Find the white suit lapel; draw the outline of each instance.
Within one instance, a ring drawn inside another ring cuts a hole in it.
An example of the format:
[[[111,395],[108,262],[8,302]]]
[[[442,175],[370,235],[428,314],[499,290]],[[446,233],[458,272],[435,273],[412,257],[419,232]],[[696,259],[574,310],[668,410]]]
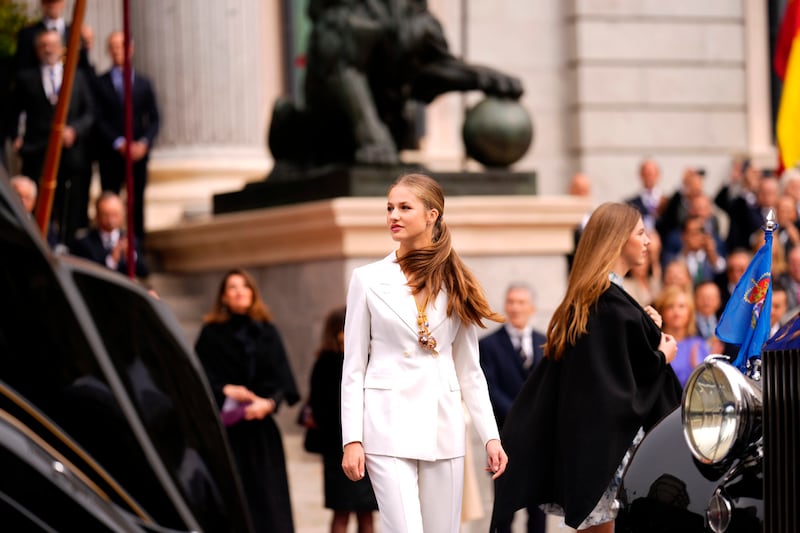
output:
[[[407,280],[399,266],[395,261],[395,253],[393,252],[384,259],[385,266],[375,284],[371,286],[371,290],[390,308],[413,333],[417,333],[416,317],[417,313],[415,301],[407,284]]]

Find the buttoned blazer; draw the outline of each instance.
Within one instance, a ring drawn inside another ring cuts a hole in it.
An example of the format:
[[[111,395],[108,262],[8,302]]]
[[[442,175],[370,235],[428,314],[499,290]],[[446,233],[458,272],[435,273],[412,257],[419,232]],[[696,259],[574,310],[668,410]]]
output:
[[[447,459],[464,455],[466,434],[462,397],[473,424],[484,443],[499,437],[488,394],[487,383],[479,363],[476,325],[462,323],[458,317],[446,317],[447,295],[443,288],[426,310],[431,333],[437,340],[438,357],[418,344],[416,303],[393,252],[383,260],[354,269],[348,291],[345,330],[345,351],[341,395],[343,443],[361,442],[366,453],[422,460]]]
[[[113,148],[113,144],[116,139],[124,136],[124,111],[123,104],[117,93],[112,80],[111,69],[98,78],[96,87],[97,115],[96,128],[101,141],[101,153],[106,156],[108,152],[119,158],[119,153]],[[160,129],[160,117],[154,91],[151,82],[137,71],[133,77],[131,97],[133,110],[133,140],[146,139],[151,148]],[[149,157],[149,151],[145,158]]]
[[[40,166],[44,159],[49,139],[52,120],[56,107],[49,101],[44,89],[41,70],[37,67],[19,73],[12,97],[9,130],[12,137],[17,137],[19,117],[22,112],[26,112],[25,131],[20,153],[30,175],[38,176],[41,172]],[[91,93],[87,82],[80,72],[76,71],[65,124],[75,129],[76,135],[75,143],[69,148],[63,147],[61,155],[61,168],[70,169],[82,169],[87,165],[86,152],[90,132],[94,118],[94,111]],[[32,160],[38,164],[31,165]]]

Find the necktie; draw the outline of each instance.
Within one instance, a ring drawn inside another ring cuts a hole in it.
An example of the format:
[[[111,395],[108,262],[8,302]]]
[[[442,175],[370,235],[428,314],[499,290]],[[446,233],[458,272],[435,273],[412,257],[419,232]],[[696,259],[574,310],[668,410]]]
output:
[[[124,95],[124,91],[122,75],[120,69],[116,68],[112,70],[112,82],[118,97],[122,102]]]
[[[517,351],[521,361],[524,368],[528,368],[530,366],[531,360],[525,349],[524,339],[522,335],[516,336],[517,344]]]
[[[704,338],[709,338],[713,333],[714,328],[712,322],[712,318],[704,316],[701,319],[703,327],[703,331],[701,333]]]
[[[55,68],[51,66],[48,69],[50,84],[50,90],[51,90],[49,98],[50,102],[54,105],[57,103],[59,92],[60,86],[59,88],[56,81]]]

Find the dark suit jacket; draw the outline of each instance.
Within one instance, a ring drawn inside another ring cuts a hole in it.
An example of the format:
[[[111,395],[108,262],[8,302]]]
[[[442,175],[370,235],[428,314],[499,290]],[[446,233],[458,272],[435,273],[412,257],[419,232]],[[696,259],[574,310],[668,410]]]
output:
[[[661,212],[666,205],[666,199],[662,196],[655,213],[650,213],[642,198],[642,192],[638,192],[637,194],[626,199],[625,202],[639,211],[644,221],[646,221],[648,217],[652,217],[651,222],[655,225],[659,220],[661,216]]]
[[[680,254],[683,244],[681,239],[682,233],[682,228],[676,228],[662,238],[662,267],[671,259]],[[716,216],[712,215],[706,222],[704,226],[704,231],[713,237],[717,254],[722,257],[726,257],[727,253],[725,242],[720,233],[719,228],[719,222]]]
[[[25,173],[35,180],[39,178],[46,151],[55,107],[48,99],[43,86],[40,66],[19,73],[12,98],[12,111],[9,125],[12,137],[16,137],[18,132],[17,124],[20,113],[24,111],[26,115],[25,132],[20,153],[23,159]],[[82,170],[88,168],[87,149],[88,137],[93,121],[93,105],[89,87],[81,72],[76,72],[67,117],[66,124],[75,129],[77,136],[75,143],[71,148],[63,148],[61,156],[61,169],[72,171]]]
[[[627,198],[625,202],[638,210],[643,217],[649,213],[646,207],[643,202],[640,194]]]
[[[546,339],[542,333],[533,330],[532,335],[534,352],[533,361],[530,368],[525,369],[518,353],[514,348],[512,341],[505,328],[502,327],[479,341],[480,362],[487,380],[490,398],[498,426],[501,430],[506,417],[523,384],[534,368],[543,358],[543,345]]]
[[[763,220],[760,208],[756,205],[750,205],[744,197],[740,196],[731,201],[729,214],[730,222],[728,237],[726,243],[727,249],[732,251],[737,248],[741,248],[752,249],[750,238],[753,233],[761,227]]]
[[[112,157],[121,159],[120,154],[112,147],[116,138],[124,136],[124,115],[123,104],[114,87],[110,70],[98,78],[96,86],[96,99],[97,111],[96,130],[98,134],[99,148],[99,157]],[[137,73],[134,74],[132,88],[133,126],[133,140],[140,140],[145,139],[151,147],[160,128],[159,114],[155,96],[152,86],[149,80]]]
[[[73,252],[76,256],[84,258],[104,266],[106,266],[106,257],[108,253],[103,245],[99,231],[93,227],[86,236],[76,242]],[[135,270],[136,276],[142,278],[147,277],[149,271],[145,263],[140,245],[137,240],[134,240],[135,246]],[[125,257],[121,257],[117,269],[120,273],[127,274],[127,263]]]

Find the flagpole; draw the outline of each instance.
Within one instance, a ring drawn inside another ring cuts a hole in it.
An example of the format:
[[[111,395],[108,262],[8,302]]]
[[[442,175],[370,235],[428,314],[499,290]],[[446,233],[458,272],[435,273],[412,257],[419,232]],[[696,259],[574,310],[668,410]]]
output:
[[[63,142],[63,136],[72,89],[81,43],[81,30],[85,9],[85,0],[77,0],[74,7],[72,21],[68,39],[67,50],[61,85],[51,124],[48,146],[42,172],[39,178],[39,196],[36,211],[36,221],[43,238],[47,240],[54,196],[57,185],[57,175],[60,161]],[[70,234],[67,238],[68,242],[74,236]]]
[[[747,375],[749,365],[751,371],[756,369],[750,362],[751,358],[759,357],[764,343],[769,337],[772,294],[772,253],[773,233],[778,227],[774,211],[770,209],[765,218],[762,228],[764,232],[764,243],[756,253],[734,289],[715,330],[718,338],[727,343],[740,346],[738,352],[731,364]]]
[[[127,251],[126,255],[127,269],[127,274],[130,279],[135,279],[135,240],[133,220],[134,198],[132,149],[133,135],[132,90],[131,46],[130,29],[129,0],[123,0],[123,23],[124,45],[123,84],[124,129],[125,143],[124,157],[125,163],[125,176],[127,204]]]

